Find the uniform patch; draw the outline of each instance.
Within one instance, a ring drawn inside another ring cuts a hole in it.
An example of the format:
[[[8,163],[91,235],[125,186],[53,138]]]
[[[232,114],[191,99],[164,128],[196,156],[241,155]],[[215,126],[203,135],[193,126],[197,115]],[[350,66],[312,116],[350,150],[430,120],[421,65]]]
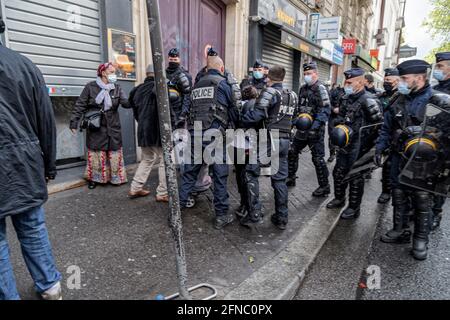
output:
[[[192,98],[193,100],[206,99],[214,99],[214,94],[215,92],[214,87],[205,87],[201,88],[195,89],[192,91]]]

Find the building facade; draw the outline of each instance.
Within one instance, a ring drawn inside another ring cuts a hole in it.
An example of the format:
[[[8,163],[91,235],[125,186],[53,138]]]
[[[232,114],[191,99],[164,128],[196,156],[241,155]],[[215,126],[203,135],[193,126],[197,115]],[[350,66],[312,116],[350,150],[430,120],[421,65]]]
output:
[[[131,1],[113,0],[55,0],[49,1],[25,0],[0,0],[0,9],[7,28],[4,37],[4,44],[28,57],[37,65],[44,75],[54,107],[57,125],[57,158],[59,167],[64,168],[82,164],[85,157],[84,135],[80,133],[76,136],[72,135],[68,126],[71,112],[78,97],[86,84],[96,79],[96,71],[99,64],[110,60],[110,47],[109,30],[115,30],[131,36],[133,32]],[[126,162],[131,163],[136,161],[136,146],[134,137],[135,125],[131,111],[120,109],[123,133],[123,145]],[[120,84],[128,93],[135,85],[135,77],[130,73],[121,77]],[[128,47],[128,55],[132,60],[133,48],[131,43]],[[129,66],[134,63],[129,60]]]

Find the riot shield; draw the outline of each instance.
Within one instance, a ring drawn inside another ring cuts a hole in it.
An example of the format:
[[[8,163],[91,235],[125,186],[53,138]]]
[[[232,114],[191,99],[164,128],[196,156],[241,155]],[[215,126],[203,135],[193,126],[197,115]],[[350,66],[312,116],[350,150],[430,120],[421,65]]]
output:
[[[444,197],[450,197],[450,111],[429,103],[426,108],[425,119],[418,133],[407,141],[403,149],[403,159],[406,163],[399,177],[400,183],[407,186],[432,193]]]
[[[378,168],[375,164],[373,160],[375,155],[375,147],[376,141],[379,135],[379,131],[382,127],[382,123],[361,127],[359,131],[359,142],[358,144],[360,149],[358,157],[352,168],[345,178],[343,182],[348,182],[353,180],[359,177],[362,177],[372,172]]]

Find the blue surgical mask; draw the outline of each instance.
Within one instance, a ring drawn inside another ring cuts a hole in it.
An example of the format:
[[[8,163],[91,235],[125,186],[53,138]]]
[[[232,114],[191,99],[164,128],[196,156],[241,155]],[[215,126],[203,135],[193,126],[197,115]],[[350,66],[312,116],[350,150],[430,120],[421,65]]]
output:
[[[253,73],[253,77],[258,80],[263,79],[264,77],[264,76],[263,72],[259,71],[254,71]]]
[[[117,75],[115,74],[112,74],[108,75],[108,82],[112,84],[115,84],[117,81]]]
[[[310,75],[306,75],[304,78],[305,81],[307,85],[309,85],[313,84],[313,80],[314,81],[312,76]]]
[[[435,71],[434,69],[433,75],[436,80],[440,81],[444,81],[446,77],[446,76],[442,70],[440,70],[436,69]]]
[[[398,85],[398,92],[403,95],[409,95],[411,92],[412,91],[408,86],[406,82],[401,81]]]
[[[352,86],[345,86],[344,89],[346,95],[352,95],[354,92],[354,90]]]

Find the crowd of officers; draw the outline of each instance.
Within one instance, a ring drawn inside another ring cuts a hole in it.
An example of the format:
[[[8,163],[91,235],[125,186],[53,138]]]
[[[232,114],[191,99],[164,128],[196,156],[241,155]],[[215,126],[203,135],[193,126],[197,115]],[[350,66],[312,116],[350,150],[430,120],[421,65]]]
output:
[[[380,239],[387,243],[409,243],[413,237],[413,257],[419,260],[426,259],[429,233],[439,226],[445,199],[428,192],[402,185],[399,181],[399,175],[408,160],[404,158],[404,143],[414,134],[409,128],[423,124],[426,105],[431,101],[443,108],[449,109],[450,79],[450,52],[437,54],[437,64],[433,75],[440,83],[432,89],[428,73],[432,66],[421,60],[410,60],[385,70],[384,90],[375,88],[373,77],[360,68],[353,68],[345,72],[345,87],[333,85],[331,89],[319,80],[318,66],[315,62],[305,63],[303,67],[305,83],[297,94],[282,85],[287,71],[281,66],[267,66],[258,61],[254,64],[252,74],[239,85],[233,75],[225,69],[224,62],[213,48],[207,50],[207,65],[199,71],[194,82],[187,71],[182,67],[179,49],[172,49],[169,53],[170,64],[167,72],[172,113],[172,127],[185,128],[194,136],[194,123],[202,122],[203,135],[208,129],[268,129],[268,154],[276,150],[279,157],[278,168],[270,176],[274,192],[275,210],[270,221],[281,230],[285,230],[289,220],[288,199],[288,187],[296,187],[300,153],[309,148],[316,172],[318,187],[313,193],[314,197],[327,197],[333,192],[335,197],[327,205],[328,209],[346,208],[341,212],[341,219],[356,219],[360,216],[365,184],[365,180],[370,179],[372,170],[354,170],[358,163],[369,156],[372,168],[383,167],[382,193],[377,201],[384,205],[392,199],[394,210],[394,227]],[[209,173],[213,182],[215,217],[214,225],[215,229],[222,229],[238,218],[241,225],[251,228],[263,223],[264,216],[260,198],[259,187],[262,165],[258,163],[235,164],[236,176],[241,202],[234,215],[229,212],[228,178],[229,170],[224,154],[224,162],[209,165]],[[194,161],[183,166],[181,177],[180,200],[182,210],[189,207],[188,203],[204,166]],[[330,182],[330,174],[325,156],[326,129],[329,133],[330,163],[337,161],[333,171],[334,191]],[[414,232],[410,231],[410,221],[414,221]],[[202,152],[211,141],[204,141]]]

